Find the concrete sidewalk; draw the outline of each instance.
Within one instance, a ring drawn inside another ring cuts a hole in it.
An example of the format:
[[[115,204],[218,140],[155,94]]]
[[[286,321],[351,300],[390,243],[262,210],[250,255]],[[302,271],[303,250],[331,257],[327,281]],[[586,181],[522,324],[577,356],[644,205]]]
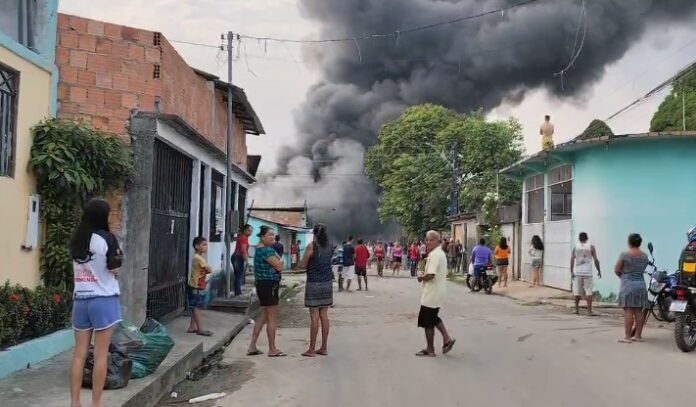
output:
[[[538,287],[531,287],[529,282],[518,281],[509,281],[507,287],[500,287],[496,284],[493,290],[493,295],[500,295],[514,300],[523,305],[549,305],[574,310],[574,296],[571,292],[554,288],[544,286]],[[593,308],[597,313],[616,314],[619,310],[616,303],[610,303],[593,301]],[[450,277],[450,280],[457,282],[455,283],[466,285],[465,275],[458,274]],[[580,302],[581,308],[586,308],[585,300]]]
[[[213,336],[205,337],[186,333],[190,317],[182,316],[175,319],[166,325],[175,342],[175,346],[164,361],[153,374],[142,379],[131,380],[125,389],[105,391],[103,403],[107,406],[142,407],[154,405],[178,383],[185,379],[188,373],[200,365],[204,359],[225,345],[247,325],[249,317],[243,314],[234,314],[211,311],[203,311],[204,326],[213,332]],[[68,351],[38,365],[12,375],[0,381],[0,404],[10,406],[53,407],[62,407],[70,405],[69,388],[69,373],[72,351]],[[82,399],[83,405],[90,405],[90,390],[83,390]]]

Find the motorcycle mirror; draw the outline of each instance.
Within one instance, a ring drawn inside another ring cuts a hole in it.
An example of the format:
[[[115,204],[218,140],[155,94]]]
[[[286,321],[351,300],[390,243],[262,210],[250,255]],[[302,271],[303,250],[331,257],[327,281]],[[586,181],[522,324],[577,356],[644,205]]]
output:
[[[652,242],[649,242],[648,245],[648,249],[651,255],[653,254],[653,250],[654,248]]]

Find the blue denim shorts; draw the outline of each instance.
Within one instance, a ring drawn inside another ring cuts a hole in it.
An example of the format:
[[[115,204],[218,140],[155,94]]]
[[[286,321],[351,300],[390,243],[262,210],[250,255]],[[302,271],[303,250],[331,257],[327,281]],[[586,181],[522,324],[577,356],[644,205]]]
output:
[[[200,309],[205,307],[206,303],[206,290],[193,288],[194,287],[187,286],[187,301],[190,310],[195,308]]]
[[[75,299],[73,303],[72,323],[74,330],[85,331],[93,330],[97,331],[106,329],[111,327],[122,321],[121,309],[118,296],[111,296],[107,297],[97,297],[85,299]]]

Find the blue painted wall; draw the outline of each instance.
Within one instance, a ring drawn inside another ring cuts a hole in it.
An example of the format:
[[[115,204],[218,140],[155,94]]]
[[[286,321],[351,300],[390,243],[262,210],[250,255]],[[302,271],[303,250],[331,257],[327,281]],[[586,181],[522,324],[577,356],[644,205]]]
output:
[[[618,292],[619,281],[612,271],[619,254],[627,247],[626,239],[629,233],[640,233],[644,240],[644,249],[647,253],[647,242],[652,241],[655,246],[655,254],[658,265],[673,272],[678,262],[679,255],[686,242],[685,234],[689,225],[696,223],[696,181],[694,177],[693,167],[696,162],[696,139],[650,139],[620,141],[576,152],[572,157],[574,165],[573,204],[573,238],[581,231],[587,232],[592,243],[596,246],[604,274],[603,280],[595,280],[595,290],[599,290],[602,295]]]
[[[9,36],[0,31],[0,45],[35,65],[51,73],[52,84],[51,85],[52,99],[51,112],[55,117],[57,110],[57,94],[59,78],[58,68],[55,64],[55,51],[57,39],[57,26],[58,0],[41,0],[37,2],[37,17],[35,22],[36,38],[35,49],[30,49],[19,43]]]

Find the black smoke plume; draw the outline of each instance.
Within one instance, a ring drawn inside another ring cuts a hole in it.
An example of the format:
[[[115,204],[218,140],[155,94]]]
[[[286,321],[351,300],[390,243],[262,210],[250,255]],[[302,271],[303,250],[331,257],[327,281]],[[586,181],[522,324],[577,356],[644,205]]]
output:
[[[306,46],[307,58],[317,62],[323,80],[308,91],[307,100],[295,115],[300,142],[280,157],[278,176],[257,191],[258,200],[282,202],[307,200],[312,220],[327,222],[335,236],[351,233],[364,236],[384,233],[377,221],[378,194],[375,186],[363,176],[363,152],[375,142],[381,125],[399,115],[406,107],[427,102],[437,103],[462,112],[483,108],[485,112],[505,102],[515,103],[522,100],[529,89],[545,88],[560,98],[578,97],[602,77],[606,66],[618,60],[650,29],[664,29],[664,25],[693,21],[695,0],[543,0],[473,20],[410,33],[399,33],[405,29],[502,8],[521,1],[514,0],[298,0],[303,16],[318,22],[320,38],[357,37],[373,33],[395,33],[389,37]],[[554,74],[564,69],[580,47],[581,53],[563,77]],[[293,174],[309,174],[305,181]]]

